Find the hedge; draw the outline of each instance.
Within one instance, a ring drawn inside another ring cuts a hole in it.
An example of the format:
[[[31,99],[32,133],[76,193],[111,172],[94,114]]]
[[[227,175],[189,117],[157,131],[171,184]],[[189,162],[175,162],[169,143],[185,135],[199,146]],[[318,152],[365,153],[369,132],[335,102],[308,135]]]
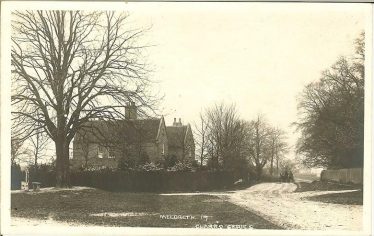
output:
[[[81,171],[71,173],[71,184],[78,186],[85,186],[98,188],[110,191],[150,192],[181,191],[203,191],[230,188],[238,178],[234,172],[216,171],[177,172],[160,171],[154,172],[145,172],[131,171],[133,172],[103,170],[105,171]]]
[[[237,173],[228,171],[207,171],[209,170],[194,171],[128,171],[104,169],[105,170],[85,171],[72,171],[70,180],[72,186],[84,186],[97,188],[110,191],[148,192],[183,191],[203,191],[227,189],[234,186],[234,182],[241,178]],[[56,183],[56,171],[49,168],[38,168],[29,168],[29,174],[30,182],[40,182],[42,187],[53,187]],[[20,182],[24,180],[26,174],[18,168],[12,168],[12,189],[20,189]]]

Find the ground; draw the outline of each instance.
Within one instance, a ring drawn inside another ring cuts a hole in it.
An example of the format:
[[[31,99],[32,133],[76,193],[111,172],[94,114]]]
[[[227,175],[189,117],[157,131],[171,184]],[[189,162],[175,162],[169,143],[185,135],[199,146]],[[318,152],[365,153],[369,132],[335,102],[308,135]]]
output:
[[[71,190],[65,190],[43,189],[39,192],[30,192],[26,193],[20,191],[12,193],[11,202],[12,225],[16,226],[33,225],[52,225],[57,222],[73,226],[86,225],[145,227],[182,227],[186,228],[201,227],[225,227],[223,228],[236,227],[262,229],[280,229],[282,228],[247,210],[218,197],[218,196],[201,195],[191,196],[187,195],[175,196],[171,196],[147,193],[116,193],[87,188],[76,188]],[[32,219],[25,220],[25,217]]]
[[[264,183],[252,187],[242,191],[238,191],[227,196],[229,201],[258,214],[264,218],[277,225],[287,229],[320,230],[362,230],[363,206],[359,205],[334,204],[317,201],[310,201],[310,199],[319,196],[323,196],[327,194],[336,194],[337,197],[341,194],[360,192],[360,190],[313,191],[294,192],[298,187],[292,183]]]
[[[352,186],[321,184],[315,182],[311,183],[262,183],[243,190],[220,192],[158,194],[142,193],[115,193],[89,188],[76,188],[72,190],[62,190],[46,189],[36,193],[12,192],[12,225],[17,226],[26,225],[36,225],[60,223],[73,226],[82,225],[120,226],[179,227],[239,227],[253,229],[297,229],[320,230],[358,230],[362,228],[362,190]]]

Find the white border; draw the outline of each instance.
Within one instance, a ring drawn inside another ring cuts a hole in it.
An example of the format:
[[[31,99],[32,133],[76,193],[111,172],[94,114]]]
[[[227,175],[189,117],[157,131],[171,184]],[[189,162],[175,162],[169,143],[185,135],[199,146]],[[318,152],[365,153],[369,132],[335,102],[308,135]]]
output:
[[[372,133],[373,129],[372,124],[372,69],[374,66],[372,59],[373,17],[373,6],[367,3],[367,7],[366,42],[365,83],[365,137],[364,196],[364,224],[363,231],[324,231],[278,230],[228,230],[200,229],[146,228],[116,227],[60,227],[56,228],[44,227],[37,227],[14,230],[10,226],[10,126],[10,50],[10,11],[17,9],[79,9],[84,10],[96,8],[102,10],[109,10],[130,9],[136,4],[145,4],[157,6],[159,4],[189,4],[187,3],[151,3],[117,2],[113,3],[91,2],[2,2],[1,7],[1,82],[1,116],[0,120],[1,134],[0,144],[1,156],[1,231],[2,235],[28,235],[32,234],[77,235],[121,235],[125,234],[138,235],[213,235],[225,235],[229,234],[242,235],[325,235],[371,235],[371,217],[372,209],[371,200],[372,184],[371,179]],[[253,4],[284,4],[282,3],[250,3]],[[319,4],[317,3],[287,3],[290,4]],[[331,6],[337,3],[321,3]],[[214,3],[193,3],[196,4],[216,4]]]

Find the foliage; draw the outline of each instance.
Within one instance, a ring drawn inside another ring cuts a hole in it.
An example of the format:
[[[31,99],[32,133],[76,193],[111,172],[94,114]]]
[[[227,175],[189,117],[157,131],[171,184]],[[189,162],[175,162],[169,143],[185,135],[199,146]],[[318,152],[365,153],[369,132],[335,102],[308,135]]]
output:
[[[159,165],[154,164],[156,163],[149,162],[141,165],[139,165],[137,166],[137,170],[140,171],[148,172],[157,171],[161,171],[164,169]]]
[[[123,157],[119,159],[118,165],[118,169],[121,170],[129,170],[135,168],[136,164],[134,159],[126,158],[127,157]]]
[[[300,114],[299,122],[296,125],[301,132],[301,136],[298,142],[297,149],[300,156],[304,157],[303,161],[307,166],[335,168],[363,167],[364,125],[364,33],[355,42],[356,48],[356,53],[352,58],[342,57],[329,69],[323,72],[319,81],[308,84],[301,95],[298,106]]]
[[[178,160],[176,155],[169,155],[165,156],[165,159],[163,163],[164,166],[167,170],[167,168],[175,166],[175,164],[176,164]]]
[[[177,162],[174,166],[167,168],[167,171],[180,171],[184,172],[187,171],[191,171],[193,169],[192,164],[193,163],[187,162],[179,162],[181,161]]]

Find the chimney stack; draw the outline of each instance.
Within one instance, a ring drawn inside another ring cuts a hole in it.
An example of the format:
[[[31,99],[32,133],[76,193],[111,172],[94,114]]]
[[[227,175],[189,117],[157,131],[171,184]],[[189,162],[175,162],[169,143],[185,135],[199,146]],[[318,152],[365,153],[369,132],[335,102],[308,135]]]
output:
[[[173,126],[179,127],[177,126],[182,126],[181,118],[180,117],[178,123],[176,118],[174,118]]]
[[[127,120],[130,119],[135,119],[133,120],[137,119],[137,107],[135,106],[135,102],[129,102],[126,104],[125,111],[125,117]]]

